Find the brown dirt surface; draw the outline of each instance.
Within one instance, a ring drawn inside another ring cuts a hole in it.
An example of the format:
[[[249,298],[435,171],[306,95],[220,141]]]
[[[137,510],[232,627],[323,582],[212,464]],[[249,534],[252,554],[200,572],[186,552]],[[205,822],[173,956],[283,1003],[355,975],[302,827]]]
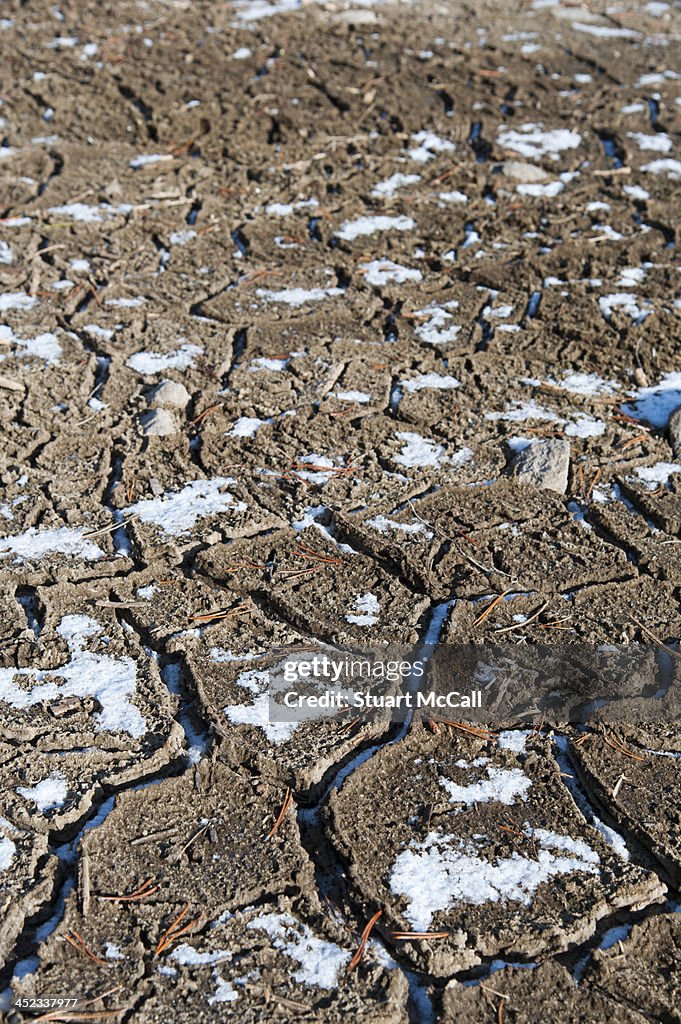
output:
[[[677,1021],[681,837],[679,812],[681,575],[681,461],[672,419],[681,402],[678,182],[681,178],[681,19],[677,3],[461,0],[6,1],[0,12],[0,1016],[10,1024],[36,1017],[15,998],[79,997],[78,1017],[145,1024],[190,1021],[508,1022]],[[282,651],[411,648],[464,643],[483,654],[492,641],[528,665],[549,644],[565,672],[598,674],[586,725],[562,714],[519,720],[509,673],[497,721],[472,733],[457,719],[393,721],[385,710],[290,723],[272,720],[269,696]],[[622,721],[607,720],[604,693]],[[519,454],[534,475],[516,475]]]

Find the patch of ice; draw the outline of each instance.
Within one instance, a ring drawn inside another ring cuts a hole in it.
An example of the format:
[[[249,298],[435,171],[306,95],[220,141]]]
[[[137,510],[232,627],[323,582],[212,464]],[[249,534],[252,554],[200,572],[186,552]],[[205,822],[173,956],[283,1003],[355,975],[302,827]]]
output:
[[[194,366],[196,358],[204,352],[203,347],[188,343],[184,343],[177,350],[167,353],[162,353],[150,351],[141,351],[130,356],[125,364],[142,375],[152,375],[170,369],[184,370]]]
[[[366,521],[366,525],[372,527],[381,533],[385,533],[391,530],[412,536],[421,535],[428,539],[432,539],[434,534],[422,522],[408,523],[402,523],[383,515],[379,515]]]
[[[645,189],[637,185],[623,185],[623,192],[630,197],[634,199],[645,200],[650,199],[650,193]]]
[[[345,618],[349,623],[364,626],[374,625],[378,620],[378,614],[380,610],[380,604],[377,597],[371,593],[367,593],[358,597],[355,603],[352,613],[346,614]]]
[[[262,930],[268,934],[274,947],[299,964],[299,969],[293,972],[293,979],[301,984],[332,990],[337,987],[341,973],[345,970],[350,959],[350,953],[343,950],[336,944],[320,939],[314,935],[308,926],[287,913],[269,913],[259,915],[247,924],[248,930]]]
[[[628,132],[626,136],[636,142],[640,150],[647,151],[655,151],[665,153],[670,152],[673,147],[673,143],[671,137],[665,133],[661,132],[651,135],[639,132]]]
[[[52,811],[64,806],[68,789],[64,776],[59,772],[52,772],[49,778],[45,779],[33,786],[19,786],[16,791],[24,800],[28,800],[35,804],[39,811]]]
[[[235,724],[251,725],[261,729],[269,742],[277,745],[288,742],[300,723],[283,721],[279,722],[270,722],[270,700],[269,689],[270,677],[268,671],[248,670],[240,674],[236,680],[236,685],[243,688],[253,695],[252,703],[248,705],[242,704],[227,705],[223,710],[227,718]]]
[[[461,325],[453,324],[453,316],[448,310],[458,308],[459,304],[456,299],[439,305],[433,304],[415,311],[416,316],[428,317],[426,322],[415,327],[415,334],[425,343],[437,347],[441,347],[454,340],[461,330]]]
[[[0,264],[8,265],[12,263],[13,259],[13,253],[9,244],[1,240],[0,241]]]
[[[137,597],[143,600],[150,600],[158,590],[158,589],[154,584],[139,588],[136,591],[136,597]]]
[[[135,515],[140,521],[157,526],[168,536],[180,537],[189,533],[199,519],[226,512],[239,513],[246,510],[247,505],[235,499],[232,493],[224,488],[237,482],[232,478],[216,477],[211,479],[191,481],[178,491],[165,494],[157,498],[141,500],[125,509],[125,513]]]
[[[567,436],[580,437],[584,438],[600,436],[605,432],[605,423],[586,414],[577,413],[575,420],[567,423],[564,428],[564,432]]]
[[[216,970],[213,976],[216,983],[215,993],[207,998],[207,1003],[211,1006],[217,1003],[233,1002],[239,998],[239,994],[230,981],[225,979]]]
[[[535,830],[534,837],[539,846],[535,860],[515,851],[507,858],[500,857],[490,860],[473,840],[467,842],[431,831],[423,842],[414,844],[398,855],[390,876],[391,891],[406,898],[408,905],[404,915],[414,929],[428,931],[435,914],[457,904],[481,905],[485,903],[513,901],[529,906],[538,887],[554,875],[577,873],[597,874],[598,855],[585,844],[544,830]],[[562,851],[570,855],[560,856],[550,851]]]
[[[331,392],[331,397],[333,397],[340,401],[363,404],[369,403],[373,397],[370,393],[354,390],[350,390],[348,391],[337,391]]]
[[[499,749],[504,749],[512,751],[516,753],[524,753],[527,738],[531,735],[530,730],[503,730],[498,734],[497,743]],[[525,621],[527,617],[523,615],[514,616],[514,621]]]
[[[598,301],[598,304],[602,314],[606,320],[610,320],[612,316],[613,311],[617,309],[628,315],[631,319],[640,322],[648,316],[653,311],[649,308],[643,308],[639,303],[638,297],[635,293],[627,292],[619,292],[600,297]]]
[[[198,966],[211,965],[228,961],[232,959],[232,953],[228,950],[218,950],[211,952],[199,952],[187,943],[182,943],[174,949],[169,958],[184,966]]]
[[[322,485],[327,484],[334,474],[334,470],[338,468],[332,459],[315,453],[311,453],[300,457],[295,461],[299,464],[308,465],[312,468],[308,470],[297,468],[294,472],[299,478],[315,484]]]
[[[229,432],[229,436],[244,437],[253,437],[262,425],[266,424],[270,420],[263,420],[256,417],[240,417],[234,424],[232,428]]]
[[[62,354],[62,350],[56,335],[47,332],[30,339],[21,338],[15,335],[11,328],[6,325],[0,325],[0,342],[5,342],[19,347],[16,356],[23,357],[32,357],[42,359],[47,364],[57,364]]]
[[[498,132],[497,141],[499,146],[517,153],[529,159],[538,159],[546,155],[556,160],[562,151],[577,148],[581,142],[581,137],[577,132],[566,129],[543,130],[541,126],[530,123],[525,123],[518,129],[512,129],[504,127]]]
[[[93,697],[101,709],[94,713],[95,730],[125,732],[136,738],[145,735],[147,728],[145,720],[130,698],[135,693],[137,674],[135,661],[128,657],[118,658],[86,650],[85,643],[88,637],[101,634],[104,630],[97,621],[85,615],[69,615],[62,619],[56,631],[67,642],[70,658],[64,666],[47,669],[15,668],[0,669],[0,700],[22,710],[67,696]],[[16,676],[32,679],[41,684],[28,688],[15,684]],[[62,685],[58,685],[55,679],[63,679]]]
[[[460,381],[455,377],[434,372],[424,374],[420,374],[413,378],[409,379],[405,379],[400,382],[400,386],[408,393],[414,393],[424,389],[446,390],[457,389],[460,385]]]
[[[511,405],[505,412],[491,412],[485,413],[485,419],[494,421],[523,422],[530,420],[537,420],[551,422],[564,422],[557,414],[539,405],[532,399],[524,402],[517,400],[512,401]]]
[[[37,299],[22,291],[14,292],[0,293],[0,312],[5,312],[11,310],[27,311],[33,309],[37,303]]]
[[[635,30],[626,28],[592,24],[581,22],[573,22],[571,27],[575,30],[601,38],[607,38],[636,39],[640,38],[640,33]]]
[[[260,357],[251,361],[249,368],[250,372],[266,371],[277,372],[284,370],[288,366],[289,360],[288,358],[281,359],[265,357]]]
[[[670,476],[674,474],[681,473],[681,464],[664,462],[658,462],[654,465],[649,467],[638,467],[635,472],[637,476],[647,484],[650,491],[655,490],[660,484],[665,485],[668,481]]]
[[[0,560],[12,553],[16,564],[25,561],[36,561],[48,555],[59,554],[91,561],[104,557],[105,552],[94,543],[85,537],[81,528],[62,527],[50,529],[40,529],[31,526],[24,533],[0,538]]]
[[[117,308],[138,308],[145,304],[146,300],[143,296],[138,296],[136,297],[124,297],[104,299],[105,305]]]
[[[411,217],[400,215],[396,216],[380,215],[363,216],[351,221],[345,221],[336,233],[337,237],[347,241],[353,241],[359,237],[368,236],[378,232],[383,232],[392,230],[401,231],[411,231],[415,226],[415,222]]]
[[[681,179],[681,161],[670,158],[662,158],[642,166],[641,171],[656,174],[666,174],[669,179],[676,180]]]
[[[312,289],[292,288],[276,291],[265,289],[256,289],[256,295],[264,300],[288,305],[294,307],[298,307],[309,301],[320,301],[328,297],[342,295],[344,290],[336,287],[324,288],[317,287]]]
[[[382,259],[359,265],[359,271],[363,273],[365,281],[371,285],[379,287],[391,282],[401,284],[411,281],[421,281],[423,276],[419,269],[408,268],[388,259]]]
[[[439,777],[439,782],[447,792],[452,803],[462,803],[469,807],[477,803],[497,802],[509,806],[515,804],[518,797],[526,801],[528,792],[532,785],[531,779],[519,768],[506,769],[493,767],[487,767],[488,778],[468,785],[460,785],[444,777]]]
[[[665,428],[672,413],[681,406],[681,371],[673,371],[663,375],[657,385],[641,388],[635,393],[631,402],[622,405],[622,411],[633,418],[645,422],[654,427]]]
[[[232,59],[237,60],[241,60],[246,59],[252,56],[252,51],[249,47],[243,46],[237,49],[232,55]]]
[[[272,216],[278,216],[282,217],[291,215],[296,209],[306,209],[315,208],[319,205],[318,200],[312,198],[308,200],[302,200],[292,203],[281,203],[277,202],[269,204],[265,207],[265,214]]]
[[[179,231],[171,232],[168,238],[169,244],[174,245],[183,246],[197,236],[197,232],[191,228]]]
[[[2,836],[0,839],[0,871],[8,870],[16,853],[16,844],[6,836]]]
[[[411,160],[421,163],[425,163],[441,153],[454,151],[456,147],[452,142],[437,135],[429,130],[423,130],[412,135],[412,141],[418,144],[416,148],[413,148],[408,151],[408,155]]]
[[[141,154],[129,161],[129,166],[133,169],[138,169],[143,167],[161,162],[170,161],[174,158],[169,154]]]
[[[439,192],[438,197],[442,202],[466,204],[469,200],[469,197],[463,192],[456,190]]]
[[[421,176],[417,174],[406,174],[398,172],[387,179],[376,184],[371,192],[372,197],[379,198],[388,198],[394,196],[397,190],[419,182],[421,180]]]
[[[534,197],[540,197],[549,198],[557,196],[564,190],[565,186],[562,181],[555,181],[544,184],[536,183],[517,184],[516,190],[519,194]]]

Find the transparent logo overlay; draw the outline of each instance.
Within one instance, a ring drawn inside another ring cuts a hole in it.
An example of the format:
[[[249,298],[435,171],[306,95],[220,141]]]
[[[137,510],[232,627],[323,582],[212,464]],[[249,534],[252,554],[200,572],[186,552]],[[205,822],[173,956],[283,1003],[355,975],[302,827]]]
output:
[[[631,724],[680,722],[681,656],[649,645],[513,645],[507,644],[365,645],[339,646],[313,644],[272,652],[258,661],[269,699],[270,722],[301,722],[371,713],[400,722],[416,716],[504,727],[541,720],[547,723],[626,722]]]

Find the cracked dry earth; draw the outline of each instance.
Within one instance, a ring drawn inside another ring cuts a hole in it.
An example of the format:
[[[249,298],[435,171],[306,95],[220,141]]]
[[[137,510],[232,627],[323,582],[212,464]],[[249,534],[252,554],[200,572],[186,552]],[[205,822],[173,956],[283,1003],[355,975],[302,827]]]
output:
[[[218,1021],[680,1022],[681,836],[678,723],[504,730],[489,737],[422,722],[271,723],[267,713],[268,651],[306,641],[475,641],[643,644],[662,691],[678,682],[681,570],[681,346],[677,235],[681,173],[681,14],[675,2],[388,3],[282,0],[7,3],[0,10],[0,481],[0,719],[0,943],[4,1019],[17,1024],[16,996],[81,997],[77,1019],[154,1022]],[[358,967],[349,970],[364,925],[380,911]]]

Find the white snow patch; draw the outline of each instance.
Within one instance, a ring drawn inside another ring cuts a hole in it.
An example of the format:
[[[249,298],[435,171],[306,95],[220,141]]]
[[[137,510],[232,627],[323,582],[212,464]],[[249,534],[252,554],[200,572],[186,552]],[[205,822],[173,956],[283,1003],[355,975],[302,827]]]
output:
[[[460,381],[455,377],[434,372],[424,374],[420,374],[413,378],[409,379],[405,379],[400,382],[400,386],[408,393],[414,393],[424,389],[446,390],[457,389],[460,385]]]
[[[665,173],[670,179],[675,180],[681,179],[681,161],[670,158],[662,158],[642,166],[641,170],[648,173],[659,174]]]
[[[418,144],[416,148],[410,149],[408,153],[409,158],[420,163],[424,163],[432,159],[439,153],[454,151],[456,147],[452,142],[437,135],[429,130],[423,130],[412,135],[412,141]]]
[[[544,130],[541,126],[530,123],[525,123],[518,129],[512,129],[504,127],[499,131],[497,139],[498,145],[505,149],[509,149],[529,159],[539,159],[547,154],[556,160],[562,151],[577,148],[581,142],[581,137],[577,132],[565,129]]]
[[[619,309],[633,320],[641,320],[651,314],[652,310],[643,308],[639,303],[638,297],[635,293],[627,292],[617,292],[599,298],[598,303],[602,314],[606,320],[610,320],[615,309]]]
[[[345,221],[336,233],[337,237],[347,241],[352,241],[359,237],[371,235],[375,233],[393,230],[406,231],[412,230],[415,226],[414,219],[403,215],[396,216],[376,215],[374,216],[363,216],[351,221]]]
[[[152,375],[170,369],[184,370],[194,366],[196,357],[204,352],[203,347],[188,343],[184,343],[176,350],[169,353],[162,353],[150,351],[140,351],[127,359],[126,365],[142,375]]]
[[[264,300],[298,307],[309,301],[320,301],[328,297],[342,295],[344,290],[338,287],[305,289],[299,287],[276,291],[265,289],[256,289],[256,295]]]
[[[468,785],[460,785],[444,777],[439,777],[439,782],[448,793],[452,803],[462,803],[469,807],[476,803],[498,802],[508,806],[515,804],[518,797],[526,802],[528,790],[532,787],[531,779],[519,768],[506,769],[493,767],[487,767],[488,778]]]
[[[385,198],[392,197],[398,189],[417,183],[421,180],[421,176],[417,174],[406,174],[398,172],[387,179],[376,184],[371,192],[372,197],[379,198]]]
[[[13,859],[16,853],[16,846],[14,842],[7,837],[0,837],[0,871],[7,870],[10,866]]]
[[[623,185],[623,192],[633,199],[646,200],[650,198],[650,193],[642,187],[638,185]]]
[[[423,276],[420,270],[405,267],[389,259],[382,259],[359,265],[359,271],[363,272],[365,281],[371,285],[379,287],[391,282],[401,284],[410,281],[421,281]]]
[[[182,943],[174,949],[169,958],[184,966],[197,966],[210,965],[227,961],[232,959],[232,953],[228,950],[218,950],[211,952],[199,952],[187,943]]]
[[[673,147],[673,143],[671,137],[665,133],[661,132],[651,135],[639,132],[628,132],[627,136],[636,142],[640,150],[666,153],[670,152]]]
[[[601,38],[607,38],[636,39],[640,38],[640,33],[632,29],[612,27],[613,26],[598,25],[580,22],[573,22],[571,27],[575,30]]]
[[[380,610],[380,604],[377,597],[369,592],[357,598],[352,613],[346,615],[345,618],[349,623],[364,626],[374,625],[378,620],[378,614]]]
[[[567,436],[580,437],[584,438],[600,436],[605,432],[605,423],[586,414],[577,413],[575,420],[567,423],[564,428],[564,432]]]
[[[0,538],[0,559],[13,554],[15,563],[38,560],[48,555],[59,554],[80,558],[90,562],[105,556],[105,552],[94,543],[85,537],[81,528],[60,527],[51,529],[39,529],[31,526],[24,533]]]
[[[650,467],[638,467],[636,470],[636,475],[647,484],[650,491],[655,490],[660,484],[665,485],[668,481],[670,476],[674,474],[681,473],[681,464],[662,462],[658,462]]]
[[[263,930],[270,936],[274,947],[299,964],[300,968],[293,973],[293,979],[302,984],[330,990],[337,988],[339,978],[350,960],[350,953],[343,950],[336,944],[317,938],[306,924],[298,921],[291,915],[286,913],[271,913],[260,915],[249,922],[246,928],[254,930]]]
[[[539,846],[536,859],[523,857],[515,850],[508,858],[498,857],[490,862],[473,840],[467,842],[431,831],[423,842],[414,844],[398,855],[390,876],[391,891],[406,898],[409,903],[404,915],[415,930],[428,931],[434,915],[456,904],[481,905],[488,902],[498,903],[512,900],[528,906],[539,886],[555,875],[578,872],[592,874],[597,873],[598,855],[584,843],[543,830],[535,830],[534,836]],[[565,852],[564,857],[552,851]]]
[[[422,535],[428,540],[432,538],[434,534],[422,522],[408,523],[402,523],[383,515],[379,515],[366,521],[366,525],[371,527],[381,533],[385,533],[391,530],[413,536]]]
[[[170,492],[157,498],[141,500],[125,509],[125,514],[135,514],[142,522],[157,526],[168,536],[180,537],[189,533],[199,519],[227,512],[239,513],[246,510],[247,506],[244,502],[237,501],[232,494],[224,488],[237,482],[232,478],[216,477],[208,480],[197,480],[187,483],[180,491]]]
[[[677,408],[681,407],[681,371],[673,371],[663,375],[658,384],[653,386],[642,388],[635,392],[632,401],[622,406],[623,412],[633,418],[647,423],[654,427],[662,428],[666,426],[671,415]]]
[[[0,293],[0,312],[12,310],[29,311],[36,305],[38,300],[25,292],[24,291],[14,292]]]
[[[240,417],[234,424],[232,428],[229,432],[229,436],[244,437],[254,437],[260,427],[270,421],[260,419],[256,417]]]
[[[15,668],[0,669],[0,700],[20,710],[67,696],[84,697],[92,696],[100,707],[94,716],[96,730],[125,732],[136,738],[146,734],[146,723],[138,708],[133,705],[130,699],[135,692],[137,675],[135,662],[129,657],[117,658],[83,649],[86,638],[104,633],[103,628],[96,620],[84,615],[69,615],[62,619],[56,631],[67,643],[70,657],[65,666],[47,669]],[[31,678],[40,684],[28,689],[15,683],[16,676]],[[53,680],[63,679],[62,686]]]
[[[61,808],[66,800],[68,789],[65,777],[60,772],[53,772],[49,777],[31,787],[18,787],[17,792],[20,796],[36,805],[38,811],[43,812]]]
[[[240,674],[236,680],[236,685],[243,688],[254,696],[251,705],[234,704],[226,706],[223,710],[227,718],[235,724],[252,725],[261,729],[269,742],[278,745],[288,741],[300,724],[296,722],[270,722],[270,704],[269,685],[270,679],[268,671],[249,670]]]
[[[415,311],[416,316],[428,317],[427,321],[415,327],[415,334],[425,343],[437,347],[443,346],[455,339],[461,330],[461,325],[453,324],[453,316],[448,310],[458,308],[459,304],[456,299],[439,305],[433,304]]]
[[[0,342],[5,342],[18,346],[19,350],[16,355],[20,357],[32,357],[44,360],[46,364],[57,364],[62,354],[62,350],[56,335],[47,332],[30,339],[17,337],[8,325],[0,325]]]
[[[179,231],[171,232],[168,239],[170,245],[176,245],[181,246],[185,245],[190,241],[197,236],[197,232],[191,228]]]
[[[369,403],[372,398],[372,394],[356,390],[350,390],[348,391],[337,391],[331,392],[331,397],[333,397],[340,401],[363,404]]]
[[[555,181],[544,184],[536,183],[517,184],[516,190],[519,194],[534,197],[540,197],[551,198],[556,196],[564,190],[565,186],[562,181]]]
[[[396,434],[400,440],[407,442],[399,455],[395,456],[395,461],[403,466],[435,466],[446,465],[454,467],[463,466],[473,458],[473,453],[470,448],[461,448],[452,455],[446,455],[444,447],[431,439],[423,437],[419,434],[403,431]]]
[[[173,159],[172,155],[166,154],[141,154],[129,161],[129,165],[132,169],[136,169],[161,162],[171,161]]]
[[[526,741],[530,734],[530,730],[504,730],[498,734],[497,741],[498,748],[512,751],[516,753],[524,753],[525,749]],[[526,621],[526,616],[514,616],[514,621],[518,619],[522,621]]]

